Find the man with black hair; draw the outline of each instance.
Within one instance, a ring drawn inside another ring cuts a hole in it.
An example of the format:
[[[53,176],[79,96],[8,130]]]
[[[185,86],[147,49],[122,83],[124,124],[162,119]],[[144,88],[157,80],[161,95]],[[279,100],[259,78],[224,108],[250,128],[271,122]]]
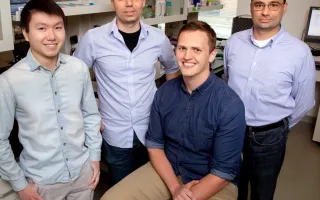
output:
[[[17,191],[21,200],[43,200],[64,199],[85,200],[92,199],[94,190],[99,181],[100,167],[100,156],[102,139],[99,131],[101,119],[97,107],[87,66],[81,61],[76,58],[58,53],[65,39],[64,14],[61,8],[52,0],[31,0],[26,5],[21,14],[21,26],[25,38],[30,44],[30,49],[26,57],[0,76],[0,174],[1,178],[10,182],[14,190]],[[8,139],[13,126],[14,118],[19,122],[19,139],[24,148],[20,156],[20,166],[15,160]]]
[[[167,80],[174,78],[179,75],[176,59],[171,45],[168,39],[162,30],[156,28],[143,23],[140,19],[146,0],[110,0],[115,10],[116,16],[113,21],[100,27],[88,31],[81,40],[74,55],[83,61],[90,67],[94,68],[98,86],[99,102],[102,121],[103,150],[111,175],[111,185],[115,184],[136,169],[145,164],[149,160],[147,151],[145,147],[145,136],[148,126],[151,106],[154,95],[157,89],[155,84],[156,64],[159,60],[165,69]]]

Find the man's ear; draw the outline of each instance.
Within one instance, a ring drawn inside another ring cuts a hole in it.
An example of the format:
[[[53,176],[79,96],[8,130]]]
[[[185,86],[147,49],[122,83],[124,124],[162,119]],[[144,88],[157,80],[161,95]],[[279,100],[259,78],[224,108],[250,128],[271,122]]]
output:
[[[212,63],[216,57],[218,51],[216,50],[218,49],[215,49],[210,53],[209,58],[209,63]]]
[[[28,33],[27,32],[25,28],[24,29],[23,27],[22,32],[26,41],[29,41]]]
[[[111,4],[113,8],[114,9],[115,9],[114,2],[114,0],[110,0]]]

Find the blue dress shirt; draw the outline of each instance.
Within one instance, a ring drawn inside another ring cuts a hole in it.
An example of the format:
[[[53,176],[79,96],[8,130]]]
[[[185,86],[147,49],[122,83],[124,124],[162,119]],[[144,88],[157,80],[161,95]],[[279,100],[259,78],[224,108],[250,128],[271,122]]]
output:
[[[100,157],[102,138],[100,132],[100,117],[94,95],[88,69],[84,63],[73,57],[60,54],[54,73],[40,65],[29,51],[26,57],[7,71],[0,75],[0,176],[11,183],[14,190],[19,191],[27,187],[26,176],[39,184],[46,184],[65,183],[76,179],[85,163],[89,160],[94,161],[100,161]],[[17,119],[19,126],[19,139],[24,148],[20,156],[20,167],[16,162],[9,143],[8,138],[13,127],[14,118]]]
[[[229,85],[241,98],[245,106],[247,124],[251,126],[260,126],[274,123],[288,117],[290,128],[300,121],[303,117],[314,105],[315,83],[315,62],[311,54],[309,47],[301,41],[291,36],[281,27],[280,31],[275,35],[265,47],[260,48],[253,39],[253,29],[240,32],[235,34],[229,39],[225,48],[224,57],[225,74]]]
[[[181,76],[175,79],[169,81],[160,87],[156,94],[152,107],[149,126],[146,136],[146,146],[149,148],[163,149],[177,176],[181,176],[184,183],[190,182],[192,180],[199,180],[210,173],[232,182],[236,185],[241,165],[241,154],[243,143],[246,124],[245,123],[245,117],[244,106],[237,94],[212,72],[205,82],[190,94],[187,90]]]
[[[85,62],[89,67],[93,66],[97,80],[99,100],[100,104],[99,108],[105,128],[103,132],[103,138],[107,141],[109,145],[122,148],[132,148],[133,144],[133,134],[136,133],[140,141],[145,144],[145,135],[149,121],[150,110],[154,95],[157,89],[155,85],[156,62],[159,60],[165,68],[166,73],[169,74],[177,72],[178,68],[175,56],[170,43],[163,31],[140,22],[141,27],[141,31],[138,43],[132,52],[127,47],[121,34],[120,34],[116,24],[116,18],[112,22],[100,27],[90,30],[85,34],[75,52],[74,55]]]

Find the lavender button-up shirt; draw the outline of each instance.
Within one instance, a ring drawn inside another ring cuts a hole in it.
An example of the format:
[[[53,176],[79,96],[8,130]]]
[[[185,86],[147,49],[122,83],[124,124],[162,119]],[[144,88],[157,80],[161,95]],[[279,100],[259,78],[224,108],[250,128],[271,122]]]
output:
[[[235,34],[229,39],[225,48],[224,56],[225,75],[229,85],[240,97],[245,105],[246,121],[249,126],[261,126],[277,122],[284,118],[288,117],[290,128],[299,122],[302,118],[314,105],[315,81],[315,63],[308,46],[301,41],[291,36],[281,27],[280,31],[273,37],[267,45],[261,48],[257,45],[253,38],[253,29],[240,32]]]
[[[82,39],[74,55],[85,62],[89,67],[93,66],[97,80],[100,105],[100,112],[105,128],[103,132],[103,137],[110,145],[122,148],[132,148],[134,131],[142,143],[145,143],[145,136],[148,126],[151,106],[155,93],[157,89],[155,85],[156,62],[159,60],[165,68],[165,72],[169,74],[177,72],[178,68],[175,56],[170,43],[163,31],[140,22],[141,27],[141,31],[137,46],[132,52],[128,49],[120,33],[116,24],[116,18],[112,22],[105,25],[88,31]]]

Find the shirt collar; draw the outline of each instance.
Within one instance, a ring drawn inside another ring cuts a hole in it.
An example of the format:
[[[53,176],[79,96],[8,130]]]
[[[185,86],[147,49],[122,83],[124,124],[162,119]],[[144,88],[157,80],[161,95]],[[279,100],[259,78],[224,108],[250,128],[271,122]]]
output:
[[[210,73],[210,74],[206,81],[197,88],[196,87],[195,91],[198,91],[202,96],[206,90],[215,82],[215,75],[213,69]],[[189,93],[187,89],[183,80],[183,76],[180,76],[181,84],[182,89],[187,93]]]
[[[114,34],[114,36],[120,36],[120,33],[118,28],[116,22],[117,19],[115,17],[111,23],[111,27],[110,25],[109,28],[108,33],[109,35]],[[148,28],[145,23],[144,24],[142,20],[140,20],[141,32],[140,39],[147,37],[147,36],[149,32]]]
[[[278,33],[274,36],[272,38],[268,44],[265,46],[271,46],[272,48],[272,45],[279,41],[281,37],[285,31],[284,27],[280,24],[279,27],[280,25],[280,29]],[[256,42],[254,41],[253,34],[253,29],[255,28],[251,28],[251,29],[249,33],[249,38],[253,44],[257,46]]]
[[[35,70],[39,67],[42,66],[34,57],[31,51],[31,49],[29,49],[27,54],[26,58],[28,62],[30,67],[30,71],[34,71]],[[60,52],[58,56],[57,67],[61,64],[59,63],[65,64],[66,62],[61,53]]]

